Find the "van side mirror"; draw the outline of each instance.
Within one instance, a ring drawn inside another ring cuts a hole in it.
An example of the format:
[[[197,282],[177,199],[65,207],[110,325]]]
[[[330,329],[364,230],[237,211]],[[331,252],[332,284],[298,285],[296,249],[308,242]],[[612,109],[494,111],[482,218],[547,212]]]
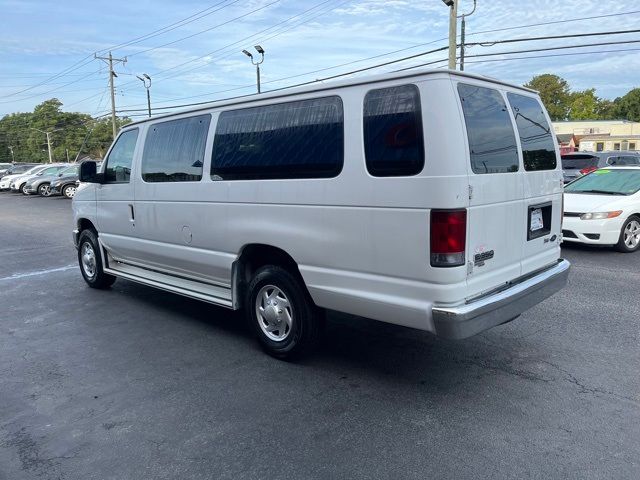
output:
[[[85,161],[80,164],[79,179],[80,182],[95,183],[102,183],[98,177],[96,163],[91,161]]]

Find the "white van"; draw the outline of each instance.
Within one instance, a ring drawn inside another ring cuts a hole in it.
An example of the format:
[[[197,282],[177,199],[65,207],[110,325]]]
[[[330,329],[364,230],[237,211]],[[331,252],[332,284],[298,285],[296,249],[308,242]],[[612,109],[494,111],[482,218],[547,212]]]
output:
[[[72,201],[76,228],[73,233],[83,277],[91,287],[106,288],[120,277],[233,309],[244,309],[261,344],[273,355],[286,358],[308,349],[319,332],[321,309],[330,309],[432,332],[446,338],[464,338],[511,320],[565,286],[570,264],[560,257],[563,179],[557,146],[549,119],[535,91],[466,73],[439,70],[395,73],[220,101],[193,110],[138,121],[123,127],[97,174],[94,162],[81,166],[81,185]]]

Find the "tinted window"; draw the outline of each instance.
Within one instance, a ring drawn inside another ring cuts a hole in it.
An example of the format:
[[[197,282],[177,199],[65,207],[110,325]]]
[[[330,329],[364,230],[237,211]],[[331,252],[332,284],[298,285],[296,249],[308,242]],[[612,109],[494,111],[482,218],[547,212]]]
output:
[[[516,141],[510,117],[504,99],[498,91],[487,88],[463,84],[458,84],[458,91],[462,104],[469,144],[472,170],[476,174],[514,172],[519,170],[519,164]]]
[[[211,174],[214,179],[323,178],[338,176],[343,166],[343,113],[342,102],[339,97],[327,97],[223,112],[219,116],[213,149]]]
[[[539,102],[534,98],[516,94],[508,93],[507,96],[512,109],[521,143],[524,167],[526,171],[547,170],[552,170],[556,168],[556,158],[554,140],[548,123],[545,117],[543,109]]]
[[[598,157],[587,155],[573,155],[569,156],[562,156],[561,159],[562,164],[562,168],[566,170],[579,170],[592,167],[597,166],[598,162]]]
[[[640,164],[640,157],[632,156],[614,156],[608,158],[606,163],[610,165],[622,166],[629,165],[636,165]]]
[[[138,134],[138,129],[132,129],[124,132],[119,136],[111,150],[106,161],[107,163],[105,171],[105,181],[112,183],[125,183],[129,182],[132,162]]]
[[[395,87],[373,90],[367,93],[364,100],[364,140],[367,169],[372,176],[393,176],[414,175],[422,171],[424,164],[424,152],[420,100],[418,88],[413,84]]]
[[[207,114],[164,122],[152,125],[147,133],[142,160],[142,178],[147,182],[165,182],[198,181],[202,178],[202,173],[206,140],[210,122],[211,116]]]

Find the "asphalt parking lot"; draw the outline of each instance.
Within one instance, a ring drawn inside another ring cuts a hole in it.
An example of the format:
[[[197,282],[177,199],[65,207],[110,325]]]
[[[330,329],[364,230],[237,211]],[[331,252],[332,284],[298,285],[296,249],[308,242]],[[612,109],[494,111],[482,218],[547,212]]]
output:
[[[0,479],[238,479],[242,478],[285,479],[517,478],[640,479],[640,254],[625,255],[607,249],[563,248],[563,255],[574,263],[569,287],[513,322],[462,342],[441,341],[424,333],[332,313],[325,340],[316,355],[297,364],[268,358],[250,337],[239,316],[226,310],[119,279],[110,291],[95,291],[86,287],[76,266],[76,253],[71,242],[71,202],[61,198],[26,197],[3,192],[0,203]]]

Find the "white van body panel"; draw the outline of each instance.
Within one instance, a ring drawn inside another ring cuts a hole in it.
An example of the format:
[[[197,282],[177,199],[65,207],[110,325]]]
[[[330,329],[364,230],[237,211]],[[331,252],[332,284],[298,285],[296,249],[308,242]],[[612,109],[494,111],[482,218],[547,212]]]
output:
[[[529,272],[558,262],[559,246],[538,251],[532,246],[532,255],[523,262],[526,236],[523,214],[530,202],[553,202],[554,232],[560,234],[559,218],[562,189],[560,162],[555,170],[536,173],[535,179],[526,177],[531,172],[474,176],[469,165],[469,148],[455,82],[462,81],[533,96],[530,91],[480,77],[444,71],[429,71],[412,74],[385,74],[363,81],[355,80],[220,102],[189,112],[152,118],[126,127],[140,129],[128,189],[111,189],[115,185],[84,184],[73,199],[76,222],[87,219],[96,226],[110,273],[161,288],[238,309],[241,300],[234,297],[234,265],[247,245],[259,244],[275,247],[287,253],[296,263],[310,295],[318,306],[434,332],[433,308],[463,306],[471,297],[505,284]],[[344,118],[344,166],[335,178],[259,180],[215,180],[210,177],[212,148],[220,111],[335,95],[342,99]],[[420,174],[402,177],[374,177],[367,172],[363,140],[363,98],[370,89],[412,84],[419,88],[426,164]],[[157,123],[202,114],[211,114],[201,181],[147,183],[141,178],[140,167],[147,130]],[[472,268],[467,264],[446,269],[430,266],[430,209],[468,209],[466,260],[485,247],[500,253],[482,267]]]

